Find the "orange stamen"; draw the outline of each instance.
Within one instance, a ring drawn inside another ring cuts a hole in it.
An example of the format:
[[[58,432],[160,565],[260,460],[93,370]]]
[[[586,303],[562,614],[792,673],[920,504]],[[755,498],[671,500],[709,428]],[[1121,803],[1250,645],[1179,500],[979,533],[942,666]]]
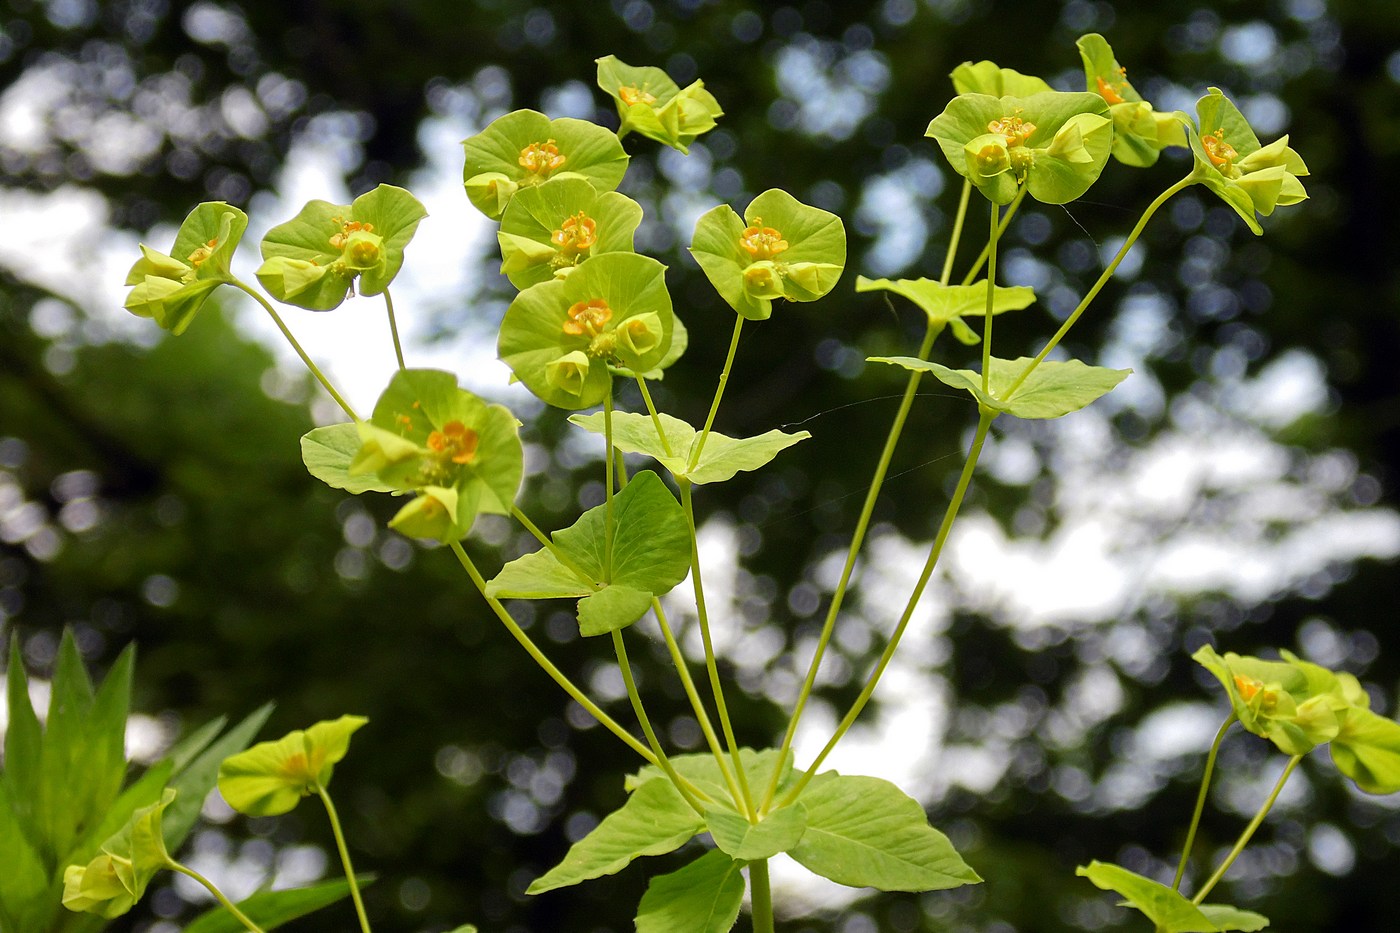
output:
[[[599,298],[575,303],[567,312],[569,319],[562,324],[563,333],[575,336],[581,336],[586,334],[591,337],[596,337],[614,314],[604,299]]]
[[[465,426],[462,422],[453,420],[445,424],[442,429],[431,432],[427,440],[428,447],[443,458],[460,465],[472,463],[475,458],[480,437],[476,431]]]
[[[775,228],[762,226],[762,218],[755,218],[753,224],[745,229],[740,239],[740,246],[757,261],[768,260],[789,248],[789,244]]]
[[[520,166],[528,172],[543,177],[560,168],[566,161],[566,157],[560,153],[552,138],[542,143],[536,142],[530,144],[521,150],[518,161]]]

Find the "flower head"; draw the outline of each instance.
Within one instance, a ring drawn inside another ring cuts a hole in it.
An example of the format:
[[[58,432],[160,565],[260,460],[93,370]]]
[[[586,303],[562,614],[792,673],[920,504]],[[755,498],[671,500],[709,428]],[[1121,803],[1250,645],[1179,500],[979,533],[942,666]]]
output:
[[[315,793],[329,783],[334,766],[347,754],[351,735],[369,721],[363,717],[346,715],[336,720],[317,723],[306,730],[296,730],[276,741],[259,743],[224,760],[219,769],[218,786],[221,794],[230,807],[241,813],[257,816],[279,815],[293,810],[302,797]]]
[[[166,850],[161,827],[161,815],[177,795],[173,789],[166,789],[158,802],[135,810],[124,827],[101,844],[99,854],[84,865],[68,865],[64,872],[62,902],[69,910],[96,914],[109,920],[124,914],[141,898],[154,875],[172,864]]]
[[[662,70],[654,67],[636,67],[625,64],[613,56],[597,59],[599,87],[616,101],[621,123],[619,137],[632,131],[685,153],[696,138],[714,128],[717,120],[723,113],[718,103],[699,80],[682,89]]]
[[[247,216],[240,210],[222,202],[206,202],[196,207],[182,223],[170,255],[161,253],[141,244],[142,258],[135,263],[128,274],[126,284],[133,287],[123,307],[139,316],[153,318],[160,326],[178,335],[186,329],[215,288],[233,280],[230,265],[233,254],[247,226]]]
[[[587,179],[577,177],[559,177],[537,186],[519,189],[504,212],[497,235],[502,255],[501,269],[518,289],[571,274],[590,257],[613,252],[632,252],[634,234],[642,219],[642,208],[633,200],[615,191],[599,192]]]
[[[1114,125],[1112,156],[1127,165],[1146,166],[1156,163],[1161,150],[1168,146],[1185,146],[1187,142],[1182,126],[1174,114],[1155,111],[1150,103],[1144,100],[1128,79],[1126,68],[1119,64],[1108,42],[1099,34],[1086,34],[1077,41],[1084,68],[1087,90],[1100,96],[1108,104]]]

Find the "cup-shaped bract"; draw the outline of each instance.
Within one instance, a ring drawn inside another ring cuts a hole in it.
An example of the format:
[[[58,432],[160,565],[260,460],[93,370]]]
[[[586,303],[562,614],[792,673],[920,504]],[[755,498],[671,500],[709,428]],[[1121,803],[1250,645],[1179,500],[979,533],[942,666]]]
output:
[[[1285,136],[1266,146],[1261,146],[1254,132],[1236,106],[1217,88],[1212,87],[1197,103],[1198,126],[1192,125],[1185,115],[1177,115],[1184,123],[1195,158],[1194,179],[1214,192],[1233,208],[1257,236],[1263,233],[1255,212],[1268,216],[1278,207],[1296,204],[1308,197],[1299,177],[1310,174],[1301,156],[1289,146]]]
[[[520,293],[505,312],[498,343],[499,356],[529,390],[548,404],[572,411],[601,403],[610,388],[610,366],[620,366],[637,373],[650,372],[666,360],[674,327],[672,303],[664,281],[665,266],[652,258],[617,251],[591,258],[565,278],[541,283]]]
[[[503,258],[500,271],[506,274],[515,287],[522,290],[536,284],[569,274],[589,257],[610,252],[632,252],[634,234],[642,219],[642,209],[635,201],[615,191],[600,192],[583,178],[556,178],[538,186],[521,189],[506,208],[497,234]]]
[[[610,55],[597,60],[597,85],[616,101],[621,122],[618,137],[632,131],[685,153],[697,137],[712,129],[723,112],[715,98],[705,89],[703,81],[697,80],[682,89],[660,68],[631,66]]]
[[[925,135],[935,139],[955,171],[969,179],[988,198],[999,205],[1011,202],[1023,184],[1030,195],[1043,203],[1062,204],[1079,198],[1099,177],[1108,158],[1113,141],[1113,125],[1105,99],[1096,94],[1051,91],[1023,97],[964,94],[954,98],[940,115],[931,121]]]
[[[321,200],[309,201],[293,219],[270,229],[260,244],[264,262],[256,272],[261,283],[277,300],[310,310],[324,311],[336,308],[353,292],[357,280],[360,295],[377,296],[387,288],[403,264],[404,250],[427,212],[421,203],[403,188],[381,185],[355,199],[351,205],[337,205]]]
[[[1168,146],[1187,146],[1184,128],[1175,114],[1155,111],[1151,104],[1143,99],[1127,78],[1127,71],[1117,60],[1109,43],[1100,34],[1092,33],[1081,37],[1077,42],[1085,73],[1087,91],[1100,95],[1109,106],[1114,125],[1113,156],[1128,166],[1144,167],[1155,164],[1162,149]]]
[[[489,404],[474,394],[459,387],[453,374],[436,370],[411,369],[397,372],[377,402],[371,420],[357,424],[361,445],[348,467],[350,476],[372,474],[397,493],[414,495],[389,524],[408,536],[450,542],[466,536],[479,513],[510,514],[522,478],[523,458],[516,419],[504,406]]]
[[[464,183],[470,202],[492,220],[499,220],[516,191],[559,178],[584,178],[600,191],[614,191],[624,176],[629,159],[615,134],[591,122],[570,118],[551,119],[536,111],[518,110],[499,117],[478,134],[464,140]]]
[[[85,865],[70,865],[65,869],[62,902],[69,910],[96,914],[109,920],[125,914],[143,895],[151,880],[157,872],[170,866],[171,860],[165,846],[161,824],[161,815],[174,799],[177,792],[167,788],[157,802],[135,810],[123,828],[101,844],[99,854]]]
[[[152,318],[163,328],[177,335],[184,331],[215,288],[232,280],[231,260],[248,222],[245,212],[223,202],[206,202],[197,206],[181,224],[170,254],[161,253],[141,244],[142,256],[129,271],[125,284],[133,287],[124,304],[127,310],[139,316]]]
[[[347,715],[334,720],[320,722],[305,730],[296,730],[278,740],[259,743],[224,760],[220,767],[217,784],[226,803],[237,812],[252,816],[274,816],[292,811],[303,797],[316,793],[329,784],[334,766],[347,754],[351,735],[369,721],[364,717]]]
[[[727,205],[719,205],[698,218],[690,251],[722,298],[742,317],[752,320],[766,320],[772,313],[772,301],[779,298],[802,302],[813,301],[829,293],[841,276],[846,260],[846,233],[841,219],[834,214],[802,203],[782,189],[769,189],[752,200],[742,218]]]
[[[1052,87],[1041,78],[1024,74],[1013,69],[1001,67],[988,59],[978,62],[965,62],[956,67],[950,76],[957,94],[979,93],[994,96],[1028,97],[1035,94],[1052,91]]]
[[[1218,679],[1226,691],[1236,716],[1246,730],[1269,740],[1285,753],[1291,755],[1305,754],[1317,746],[1331,742],[1340,732],[1340,716],[1352,705],[1354,689],[1335,673],[1287,655],[1282,661],[1270,661],[1228,652],[1222,657],[1209,645],[1204,645],[1192,657]]]

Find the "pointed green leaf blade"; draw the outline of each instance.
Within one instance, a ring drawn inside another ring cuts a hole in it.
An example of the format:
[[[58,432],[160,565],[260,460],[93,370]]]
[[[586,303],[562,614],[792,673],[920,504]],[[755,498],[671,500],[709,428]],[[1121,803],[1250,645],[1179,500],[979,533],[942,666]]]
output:
[[[109,670],[95,696],[86,724],[86,751],[84,767],[92,786],[91,813],[99,814],[107,810],[119,794],[126,776],[125,739],[135,656],[134,646],[128,646]]]
[[[728,481],[739,472],[756,470],[767,464],[781,452],[812,436],[806,431],[788,434],[778,430],[772,430],[761,435],[747,438],[733,438],[714,432],[708,435],[700,459],[687,476],[695,485]]]
[[[663,595],[683,580],[689,572],[691,553],[690,535],[681,505],[656,473],[641,470],[613,500],[615,527],[613,543],[613,567],[609,582],[648,592],[655,596]],[[601,505],[588,510],[575,525],[554,534],[555,542],[586,568],[594,566],[605,569],[606,531],[606,508]]]
[[[1133,371],[1089,366],[1078,361],[1042,361],[1011,394],[1011,389],[1034,360],[1022,357],[1015,360],[991,359],[990,392],[983,392],[980,374],[970,370],[955,370],[940,364],[908,357],[870,358],[871,362],[885,362],[908,369],[930,373],[946,385],[969,392],[982,407],[1028,419],[1053,419],[1081,409],[1109,392]]]
[[[695,429],[685,421],[663,413],[658,414],[666,439],[664,445],[657,432],[655,424],[649,415],[626,412],[613,412],[613,446],[625,453],[639,453],[652,457],[674,474],[684,474],[686,466],[686,460],[697,433]],[[587,415],[571,415],[569,421],[592,433],[602,436],[606,435],[605,416],[601,411]]]
[[[493,598],[548,598],[583,597],[594,593],[594,581],[584,579],[560,562],[553,552],[545,547],[506,563],[497,575],[487,584],[486,595]],[[591,576],[602,577],[601,568],[592,566],[587,562],[580,562],[580,569],[592,571]]]
[[[985,279],[969,285],[944,285],[932,279],[871,279],[861,276],[856,279],[856,292],[889,291],[908,299],[925,312],[930,324],[949,323],[963,316],[984,315],[986,311],[987,283]],[[993,291],[993,315],[1023,309],[1035,302],[1034,290],[1024,286],[1006,287],[998,286]]]
[[[798,844],[806,829],[806,815],[805,808],[800,801],[793,805],[772,811],[756,824],[750,823],[746,818],[726,808],[707,808],[705,823],[718,848],[737,860],[750,861],[765,859],[790,850]]]
[[[0,782],[0,864],[0,919],[0,928],[13,931],[47,929],[47,919],[56,911],[56,899],[50,896],[48,872],[40,855],[31,844],[13,807],[13,802],[5,784]]]
[[[99,779],[86,768],[87,721],[94,699],[92,685],[70,630],[65,630],[61,639],[51,685],[50,703],[40,756],[40,782],[37,816],[43,837],[40,845],[55,857],[70,849],[77,836],[79,827],[95,821],[101,815],[94,812]]]
[[[24,667],[17,633],[11,639],[7,677],[7,706],[9,719],[4,746],[4,770],[0,772],[0,778],[8,788],[11,805],[21,825],[30,826],[32,834],[38,832],[35,810],[39,799],[41,780],[41,761],[43,734],[29,694],[28,680]]]
[[[174,777],[170,786],[178,792],[176,799],[164,813],[163,823],[167,845],[172,851],[177,849],[196,823],[205,799],[216,783],[219,767],[224,759],[247,748],[272,712],[273,705],[268,703],[251,713],[219,739],[211,744]]]
[[[1198,908],[1220,931],[1243,931],[1243,933],[1252,933],[1266,929],[1269,923],[1268,918],[1260,914],[1244,910],[1228,905],[1204,904]]]
[[[704,821],[685,801],[670,781],[652,781],[635,790],[619,809],[608,815],[587,835],[572,846],[560,864],[533,882],[526,891],[530,894],[537,894],[618,872],[639,856],[658,855],[673,851],[705,828]]]
[[[301,888],[259,892],[238,903],[238,908],[263,930],[271,930],[345,898],[349,892],[348,881],[340,879],[320,883]],[[246,928],[222,907],[214,907],[202,914],[184,928],[183,933],[244,933]],[[361,889],[368,887],[375,879],[373,875],[357,875],[356,880]]]
[[[393,492],[395,487],[380,480],[372,473],[350,475],[348,468],[361,447],[361,439],[355,423],[343,423],[316,428],[301,437],[301,449],[303,461],[310,474],[330,486],[355,494],[367,492]]]
[[[578,618],[581,635],[586,637],[604,634],[627,627],[642,617],[651,607],[653,596],[651,592],[637,589],[614,583],[581,600],[578,605]]]
[[[741,907],[745,885],[739,864],[719,850],[712,850],[681,869],[652,879],[641,901],[635,923],[636,933],[726,933],[733,927]]]
[[[1219,929],[1195,904],[1173,889],[1114,864],[1093,861],[1087,866],[1079,866],[1075,874],[1087,878],[1098,887],[1121,895],[1129,905],[1139,910],[1161,930],[1171,933],[1216,933]]]
[[[980,877],[965,863],[944,834],[930,826],[922,806],[891,783],[874,777],[844,776],[831,771],[812,780],[799,799],[807,808],[807,831],[790,855],[815,873],[839,883],[854,886],[872,886],[885,891],[919,891],[942,890],[982,881]]]

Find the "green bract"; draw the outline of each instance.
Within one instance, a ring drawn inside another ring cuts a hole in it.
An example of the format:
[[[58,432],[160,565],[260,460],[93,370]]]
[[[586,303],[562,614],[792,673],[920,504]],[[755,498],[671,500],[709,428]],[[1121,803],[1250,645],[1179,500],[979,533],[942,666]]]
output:
[[[497,236],[503,257],[500,271],[508,276],[513,285],[521,290],[556,277],[562,278],[591,256],[613,252],[632,252],[634,232],[642,220],[642,209],[634,200],[614,191],[599,193],[585,178],[555,178],[537,187],[521,189],[505,210]]]
[[[749,205],[742,219],[728,206],[720,205],[703,214],[697,223],[690,251],[721,296],[740,315],[753,321],[770,317],[773,299],[785,298],[791,301],[813,301],[827,294],[838,281],[846,262],[846,235],[841,219],[832,213],[803,204],[781,189],[772,189],[759,195]]]
[[[1089,366],[1079,361],[1042,361],[1012,392],[1011,387],[1033,362],[1029,357],[1010,361],[992,357],[988,391],[983,391],[981,374],[968,370],[955,370],[939,364],[908,357],[873,358],[868,361],[888,363],[911,370],[930,373],[946,385],[969,392],[983,410],[1007,414],[1026,419],[1053,419],[1081,409],[1109,392],[1133,371]]]
[[[1175,114],[1157,112],[1140,95],[1126,77],[1126,69],[1118,63],[1108,42],[1099,34],[1092,33],[1081,37],[1076,43],[1083,62],[1088,92],[1099,94],[1109,105],[1115,129],[1112,155],[1126,165],[1144,167],[1156,163],[1160,150],[1168,146],[1186,146],[1187,142],[1183,128]]]
[[[1013,69],[1000,67],[991,61],[986,60],[975,63],[965,62],[954,69],[950,76],[958,94],[984,94],[994,96],[1028,97],[1035,94],[1053,91],[1052,87],[1041,78],[1023,74]]]
[[[415,369],[397,372],[376,404],[372,418],[355,426],[361,444],[347,464],[339,461],[347,445],[327,438],[310,449],[319,459],[307,462],[312,473],[330,484],[353,492],[382,488],[416,495],[389,523],[408,536],[451,542],[467,535],[478,513],[510,514],[523,472],[523,457],[516,418],[503,406],[489,404],[457,385],[456,377],[444,371]],[[357,483],[356,478],[374,476],[379,483]]]
[[[163,328],[177,335],[183,332],[215,288],[234,279],[229,267],[233,254],[249,221],[244,212],[223,202],[206,202],[197,206],[181,224],[170,255],[157,252],[141,244],[142,257],[129,271],[125,284],[133,287],[124,304],[127,310],[139,316],[152,318]]]
[[[172,864],[164,843],[161,825],[161,814],[177,796],[175,790],[166,789],[157,803],[136,810],[125,826],[101,845],[100,854],[84,865],[69,865],[64,872],[63,905],[72,911],[93,913],[108,919],[125,914],[141,898],[154,874]]]
[[[951,101],[943,112],[930,123],[925,135],[935,139],[955,171],[972,181],[987,198],[1000,205],[1012,201],[1023,183],[1031,196],[1045,203],[1060,204],[1079,198],[1097,179],[1107,161],[1113,138],[1113,125],[1105,100],[1097,94],[1050,92],[1023,97],[963,94]]]
[[[927,316],[930,326],[950,326],[959,341],[969,345],[979,343],[981,338],[961,319],[965,316],[986,314],[987,284],[986,279],[967,285],[943,285],[935,280],[925,279],[908,280],[869,279],[860,275],[856,281],[856,292],[884,290],[900,295],[915,303]],[[1006,311],[1023,309],[1036,301],[1033,289],[1023,286],[1006,287],[996,286],[993,293],[992,314],[1000,314]]]
[[[665,266],[653,259],[632,253],[616,252],[594,257],[563,279],[547,281],[521,292],[509,306],[502,324],[498,344],[499,356],[527,388],[549,405],[572,410],[599,405],[611,387],[610,363],[644,374],[663,363],[671,346],[674,317],[664,278]]]
[[[570,118],[551,119],[537,111],[518,110],[498,118],[477,135],[465,140],[464,184],[471,203],[493,220],[499,220],[512,197],[518,189],[539,185],[552,178],[584,178],[601,191],[615,190],[625,173],[628,159],[616,135],[591,122]]]
[[[1227,905],[1195,904],[1177,891],[1160,883],[1113,864],[1094,861],[1087,866],[1078,867],[1075,874],[1087,878],[1098,887],[1121,895],[1124,899],[1121,906],[1130,906],[1142,912],[1155,926],[1158,933],[1225,933],[1230,930],[1248,933],[1265,929],[1269,920],[1264,916]]]
[[[260,743],[225,760],[219,770],[218,787],[227,804],[238,812],[254,816],[273,816],[292,811],[302,798],[325,788],[331,779],[334,765],[346,756],[351,735],[369,721],[363,717],[347,715],[336,720],[317,723],[306,730],[297,730],[276,741]]]
[[[1300,155],[1287,145],[1286,135],[1267,146],[1261,146],[1251,127],[1237,108],[1218,88],[1212,87],[1197,103],[1199,126],[1193,126],[1185,115],[1177,115],[1184,122],[1195,158],[1194,179],[1214,192],[1235,210],[1255,234],[1263,234],[1255,214],[1271,215],[1276,207],[1294,204],[1306,199],[1308,195],[1298,177],[1310,174]]]
[[[360,294],[370,296],[384,292],[403,265],[403,252],[427,210],[406,189],[381,185],[355,199],[351,205],[337,205],[321,200],[309,201],[293,219],[270,229],[260,245],[264,261],[255,274],[268,292],[280,301],[311,310],[324,311],[338,307],[353,290],[358,278]]]
[[[621,121],[618,138],[632,131],[687,154],[690,144],[699,136],[715,127],[716,121],[723,113],[717,101],[704,87],[703,81],[697,80],[682,89],[660,68],[630,66],[610,55],[597,60],[597,82],[599,87],[615,99]]]
[[[807,431],[788,434],[776,429],[750,438],[732,438],[714,431],[708,434],[699,459],[691,466],[692,454],[701,433],[680,419],[660,412],[657,419],[666,435],[664,440],[658,435],[656,425],[649,416],[635,413],[618,412],[613,414],[612,446],[623,453],[641,453],[653,457],[678,478],[683,477],[696,484],[716,483],[730,479],[739,472],[756,470],[769,462],[783,450],[811,437]],[[604,435],[606,431],[604,413],[570,416],[571,422],[595,434]]]

